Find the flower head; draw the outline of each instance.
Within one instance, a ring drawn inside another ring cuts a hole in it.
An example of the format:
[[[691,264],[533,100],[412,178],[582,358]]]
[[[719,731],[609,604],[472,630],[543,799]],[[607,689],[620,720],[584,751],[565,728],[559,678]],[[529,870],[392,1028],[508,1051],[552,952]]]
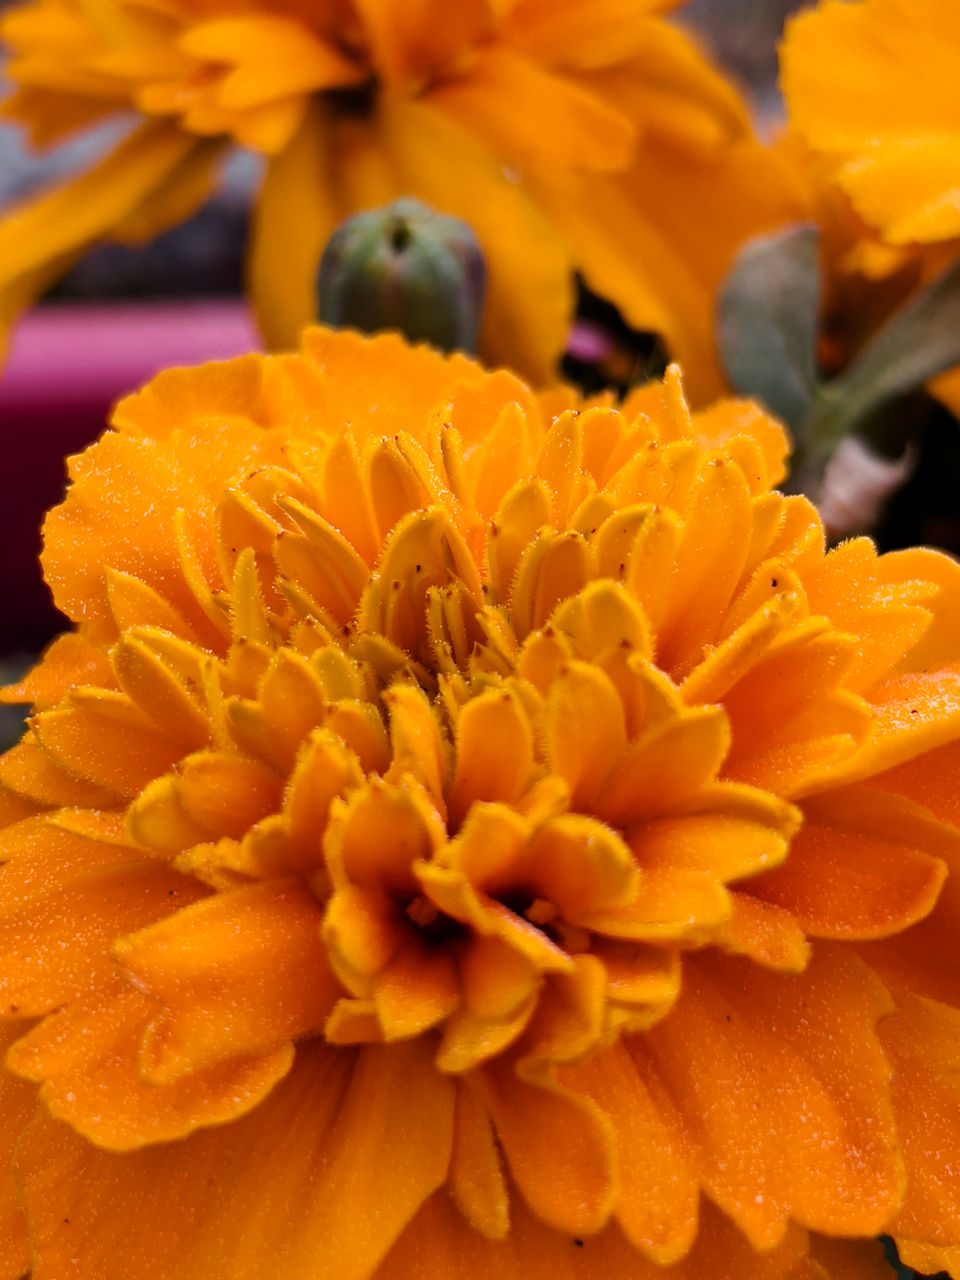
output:
[[[632,325],[663,332],[674,355],[685,360],[701,395],[709,395],[717,379],[711,338],[713,293],[739,240],[791,215],[793,192],[776,159],[755,143],[737,93],[662,15],[673,3],[582,0],[332,0],[307,6],[295,0],[264,0],[240,7],[224,2],[105,0],[93,9],[77,0],[29,0],[6,16],[1,29],[14,54],[6,70],[16,86],[3,112],[26,125],[37,146],[56,141],[82,124],[119,111],[137,113],[142,123],[100,164],[68,185],[10,213],[0,229],[0,319],[15,313],[89,243],[105,235],[141,240],[183,218],[207,193],[218,158],[234,143],[264,153],[269,159],[255,215],[248,284],[269,345],[294,347],[300,326],[315,315],[314,278],[323,245],[343,217],[407,194],[472,224],[488,261],[490,288],[480,346],[485,360],[513,365],[541,383],[553,377],[571,314],[574,270],[622,310]]]
[[[956,759],[960,734],[959,568],[933,551],[878,556],[864,539],[826,554],[813,508],[776,492],[787,441],[753,405],[729,401],[691,418],[675,371],[616,407],[534,395],[516,378],[399,342],[311,330],[298,353],[169,372],[117,407],[111,431],[71,464],[72,488],[46,521],[45,571],[60,606],[77,624],[8,697],[35,703],[27,737],[1,760],[0,991],[8,1050],[2,1128],[30,1226],[35,1277],[395,1280],[412,1276],[635,1277],[677,1262],[684,1278],[730,1273],[815,1279],[873,1265],[872,1246],[828,1240],[895,1230],[915,1256],[940,1264],[960,1238],[957,1185],[939,1172],[956,1155],[957,899]],[[11,1280],[29,1263],[13,1195],[5,1220]]]

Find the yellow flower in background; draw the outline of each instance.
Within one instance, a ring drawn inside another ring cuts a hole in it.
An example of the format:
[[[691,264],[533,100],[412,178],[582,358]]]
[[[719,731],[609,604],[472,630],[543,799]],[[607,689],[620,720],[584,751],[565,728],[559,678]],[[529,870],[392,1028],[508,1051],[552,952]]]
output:
[[[781,50],[782,85],[791,126],[826,163],[831,176],[849,196],[859,214],[891,244],[943,241],[960,236],[960,113],[956,92],[957,65],[960,60],[960,9],[950,0],[824,0],[814,9],[790,19]]]
[[[960,1247],[958,1078],[960,863],[956,774],[960,752],[960,567],[930,550],[880,556],[861,538],[829,553],[809,502],[770,491],[783,475],[784,432],[750,403],[727,401],[691,417],[675,371],[615,407],[532,393],[513,376],[401,343],[311,329],[297,353],[168,372],[117,407],[111,431],[71,464],[71,490],[46,521],[45,574],[75,627],[6,698],[35,704],[26,738],[0,760],[0,999],[8,1064],[0,1090],[0,1143],[14,1170],[0,1203],[0,1277],[69,1280],[433,1280],[655,1280],[667,1265],[681,1280],[868,1280],[888,1275],[875,1233],[896,1232],[907,1259],[937,1269]]]
[[[956,100],[956,71],[960,54],[960,12],[951,0],[826,0],[788,20],[780,52],[781,80],[791,136],[778,149],[804,171],[812,215],[821,227],[827,318],[825,361],[845,364],[894,309],[953,262],[960,251],[960,112]],[[956,413],[960,410],[960,376],[954,371],[939,376],[929,388]]]
[[[56,277],[87,245],[104,236],[141,240],[186,217],[208,193],[217,161],[231,144],[248,147],[268,157],[249,252],[249,289],[268,346],[293,347],[301,325],[315,316],[314,280],[321,249],[341,218],[407,194],[470,223],[489,262],[489,295],[480,348],[484,360],[517,368],[539,384],[553,378],[572,314],[574,271],[616,304],[634,327],[659,331],[686,366],[690,388],[701,399],[719,386],[713,347],[713,296],[738,242],[793,215],[793,191],[777,160],[755,142],[739,95],[664,16],[673,0],[330,0],[308,5],[289,0],[236,5],[226,0],[33,0],[7,14],[0,29],[13,55],[5,70],[16,87],[2,109],[44,146],[109,113],[132,110],[146,119],[98,165],[62,188],[10,212],[0,226],[0,328]]]

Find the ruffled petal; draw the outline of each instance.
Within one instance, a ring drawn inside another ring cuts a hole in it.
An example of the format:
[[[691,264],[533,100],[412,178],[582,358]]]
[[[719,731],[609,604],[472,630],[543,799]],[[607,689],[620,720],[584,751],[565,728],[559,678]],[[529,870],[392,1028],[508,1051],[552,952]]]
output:
[[[509,1238],[501,1243],[484,1239],[460,1217],[445,1191],[429,1200],[371,1280],[435,1280],[436,1276],[455,1277],[459,1280],[488,1280],[493,1275],[505,1280],[609,1280],[613,1277],[628,1276],[633,1280],[663,1280],[664,1269],[639,1254],[615,1225],[594,1236],[571,1236],[546,1227],[516,1197],[511,1204],[512,1228]],[[722,1215],[707,1206],[695,1249],[668,1272],[678,1280],[824,1280],[824,1273],[805,1258],[806,1234],[793,1229],[779,1247],[758,1255]]]
[[[65,813],[28,819],[5,829],[0,837],[0,851],[5,861],[0,870],[0,1013],[35,1016],[61,1005],[113,975],[109,946],[117,935],[140,928],[204,896],[206,889],[162,863],[147,860],[126,842],[119,816],[106,816],[74,825],[75,815]]]
[[[83,995],[47,1017],[13,1046],[7,1056],[8,1069],[41,1085],[40,1096],[50,1112],[96,1144],[112,1151],[129,1152],[148,1144],[181,1138],[197,1128],[235,1121],[259,1103],[292,1066],[294,1051],[290,1046],[198,1071],[165,1087],[146,1083],[139,1068],[140,1044],[156,1007],[150,999],[115,979],[103,981],[95,995]]]
[[[110,689],[114,682],[108,656],[79,633],[69,632],[57,637],[46,650],[36,665],[18,681],[0,690],[0,703],[31,703],[37,711],[47,709],[61,700],[71,687],[94,685]]]
[[[433,1072],[423,1044],[355,1051],[314,1046],[299,1050],[294,1070],[252,1113],[219,1130],[197,1133],[187,1140],[120,1155],[99,1150],[53,1119],[41,1116],[24,1137],[18,1157],[18,1172],[33,1233],[35,1280],[120,1280],[163,1275],[172,1280],[209,1280],[210,1275],[227,1274],[234,1280],[304,1280],[366,1280],[428,1196],[444,1181],[450,1155],[454,1088]]]
[[[889,1229],[894,1236],[941,1246],[960,1247],[960,1182],[956,1177],[953,1153],[960,1142],[960,1010],[895,990],[896,1011],[880,1024],[879,1033],[893,1067],[892,1097],[907,1170],[907,1188],[904,1203]]]
[[[751,890],[764,900],[786,909],[810,936],[852,940],[898,934],[931,912],[946,878],[948,865],[935,855],[942,849],[955,865],[960,856],[960,834],[952,827],[931,820],[925,811],[872,787],[841,788],[803,803],[804,824],[791,843],[789,855],[783,865],[751,883]]]
[[[892,1007],[886,991],[867,969],[840,948],[820,944],[806,972],[789,978],[720,955],[685,959],[683,990],[671,1014],[643,1037],[663,1081],[683,1117],[706,1192],[738,1223],[758,1249],[781,1241],[789,1218],[824,1232],[869,1235],[879,1232],[899,1203],[905,1181],[889,1094],[889,1067],[873,1024]]]
[[[215,450],[208,434],[204,449],[204,467],[198,471],[192,459],[194,429],[185,413],[173,438],[168,443],[109,431],[86,453],[71,463],[72,484],[65,502],[48,514],[44,527],[43,567],[57,604],[70,618],[84,623],[91,641],[114,640],[118,628],[109,603],[107,568],[129,574],[153,588],[190,625],[192,636],[211,647],[222,647],[223,638],[195,593],[188,550],[209,590],[224,586],[214,537],[213,508],[229,478],[276,459],[279,442],[253,424],[232,418],[224,426]],[[215,364],[184,379],[184,399],[194,396],[193,412],[199,420],[207,404],[224,380]],[[184,533],[179,546],[175,531],[179,524]],[[131,474],[140,478],[136,487],[129,484]]]
[[[697,1232],[700,1187],[680,1118],[649,1057],[644,1052],[638,1039],[609,1048],[580,1067],[566,1069],[561,1078],[593,1099],[612,1120],[617,1137],[619,1184],[614,1214],[630,1243],[657,1265],[670,1266],[689,1253]]]
[[[113,953],[122,973],[164,1007],[151,1023],[141,1049],[140,1063],[145,1079],[163,1085],[216,1062],[270,1049],[296,1037],[319,1032],[339,992],[320,938],[321,906],[298,881],[290,879],[241,888],[206,899],[114,944]]]

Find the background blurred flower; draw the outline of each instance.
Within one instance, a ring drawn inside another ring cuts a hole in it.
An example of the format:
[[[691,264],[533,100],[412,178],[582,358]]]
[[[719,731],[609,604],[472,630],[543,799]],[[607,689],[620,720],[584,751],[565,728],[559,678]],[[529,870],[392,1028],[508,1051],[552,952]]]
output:
[[[851,4],[826,1],[788,21],[781,50],[781,81],[792,138],[786,145],[809,175],[809,194],[824,237],[826,342],[824,353],[828,366],[842,367],[899,302],[958,258],[960,231],[960,190],[956,178],[960,148],[960,119],[955,96],[956,69],[960,55],[960,14],[950,0],[921,0],[916,5],[897,0],[859,0]],[[934,389],[954,411],[960,406],[960,380],[952,373],[938,379]]]
[[[321,249],[337,223],[348,214],[409,194],[472,224],[489,264],[489,296],[480,345],[485,359],[515,366],[540,383],[553,376],[572,312],[574,270],[619,307],[632,326],[659,332],[687,366],[692,390],[702,397],[718,385],[712,338],[712,297],[735,245],[744,237],[785,219],[794,207],[792,187],[777,160],[755,142],[739,95],[664,17],[665,0],[530,0],[403,4],[395,0],[334,0],[308,7],[279,0],[237,13],[229,6],[107,0],[93,12],[73,0],[34,0],[6,17],[2,31],[14,54],[7,71],[18,86],[3,108],[42,147],[105,115],[131,108],[148,118],[99,164],[64,187],[10,212],[0,231],[0,325],[7,323],[90,243],[104,236],[141,240],[187,215],[207,194],[219,156],[233,142],[268,156],[250,248],[249,287],[269,345],[294,346],[299,326],[315,314],[314,279]]]
[[[533,394],[514,377],[399,342],[310,330],[298,356],[258,357],[165,374],[116,409],[114,429],[72,464],[69,497],[47,518],[45,568],[59,604],[77,625],[7,697],[35,703],[28,736],[1,760],[0,987],[9,1051],[0,1116],[28,1217],[36,1276],[248,1280],[573,1277],[734,1276],[814,1280],[885,1275],[876,1232],[893,1230],[911,1260],[939,1266],[960,1246],[958,1079],[959,978],[952,962],[960,906],[956,779],[960,738],[960,567],[929,550],[879,557],[864,539],[825,555],[821,527],[807,500],[770,491],[783,476],[784,433],[751,404],[727,401],[691,418],[674,371],[616,408]],[[4,1207],[0,1277],[17,1280],[28,1261],[27,1239],[12,1186]]]
[[[792,126],[827,163],[832,178],[843,188],[864,220],[892,244],[943,241],[960,236],[960,114],[956,99],[956,69],[960,53],[960,11],[948,0],[859,0],[855,3],[825,0],[813,11],[800,14],[789,21],[781,51],[782,86]]]
[[[866,529],[895,547],[926,539],[960,550],[956,502],[956,423],[942,405],[959,406],[957,366],[960,362],[960,267],[958,263],[960,208],[949,172],[953,117],[951,62],[960,50],[956,13],[938,0],[908,7],[894,0],[825,1],[788,20],[781,49],[781,78],[787,112],[786,132],[774,145],[804,189],[809,226],[755,238],[740,248],[721,292],[719,336],[724,369],[737,391],[757,396],[789,425],[796,444],[790,483],[813,497],[836,537]]]

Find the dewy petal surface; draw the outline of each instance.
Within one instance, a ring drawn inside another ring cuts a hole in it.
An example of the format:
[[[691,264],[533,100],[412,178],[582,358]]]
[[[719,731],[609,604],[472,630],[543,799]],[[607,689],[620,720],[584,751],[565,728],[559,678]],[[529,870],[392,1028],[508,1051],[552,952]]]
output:
[[[24,738],[0,763],[0,1015],[7,1023],[0,1109],[18,1186],[6,1185],[0,1229],[22,1270],[26,1206],[34,1280],[385,1279],[414,1276],[643,1277],[875,1280],[874,1236],[893,1230],[907,1256],[939,1265],[960,1245],[960,1205],[954,1192],[960,842],[957,771],[960,570],[924,551],[881,556],[863,539],[829,551],[808,502],[779,495],[786,438],[754,405],[729,401],[691,415],[676,368],[615,407],[533,392],[514,376],[399,341],[314,330],[295,353],[168,372],[117,407],[112,430],[71,465],[71,489],[46,522],[45,569],[74,627],[4,699],[35,704]],[[396,73],[436,51],[384,26]],[[723,511],[730,545],[717,540],[712,510]]]

